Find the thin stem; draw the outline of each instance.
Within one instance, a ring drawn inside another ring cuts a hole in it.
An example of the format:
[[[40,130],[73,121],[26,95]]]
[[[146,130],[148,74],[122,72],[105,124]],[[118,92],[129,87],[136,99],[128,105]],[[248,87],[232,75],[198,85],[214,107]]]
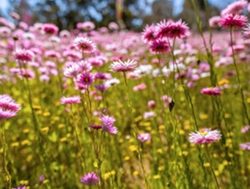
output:
[[[250,119],[248,113],[247,106],[245,102],[245,99],[243,89],[241,83],[239,70],[236,62],[235,52],[233,46],[233,41],[234,43],[233,36],[233,29],[231,26],[230,31],[230,40],[232,52],[233,60],[234,67],[236,72],[237,81],[238,83],[238,87],[240,91],[241,97],[242,102],[243,110],[245,114],[248,124],[250,124]]]
[[[212,165],[212,161],[209,153],[208,148],[209,147],[205,146],[206,154],[207,154],[207,158],[209,162],[210,166],[210,169],[214,178],[214,181],[215,179],[217,189],[220,189],[219,183],[213,168]]]
[[[6,141],[5,130],[4,126],[2,126],[0,125],[1,132],[2,136],[2,140],[3,152],[3,169],[5,178],[7,183],[6,184],[7,188],[11,188],[11,176],[8,170],[7,163],[8,165],[7,158],[7,145]]]

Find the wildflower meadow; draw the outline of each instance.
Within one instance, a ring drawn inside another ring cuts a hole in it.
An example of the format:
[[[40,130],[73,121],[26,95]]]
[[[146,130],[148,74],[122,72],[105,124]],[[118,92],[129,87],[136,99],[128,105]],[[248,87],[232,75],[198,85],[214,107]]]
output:
[[[91,21],[79,22],[75,28],[70,30],[63,30],[53,23],[35,23],[31,25],[18,20],[18,15],[12,14],[12,21],[0,18],[0,160],[0,189],[76,189],[80,188],[119,189],[250,189],[250,34],[250,28],[247,17],[250,6],[247,1],[241,0],[228,5],[219,15],[209,18],[209,30],[204,31],[198,15],[196,22],[196,31],[183,20],[166,19],[144,27],[144,31],[136,32],[121,29],[117,23],[113,22],[104,27],[97,27]]]

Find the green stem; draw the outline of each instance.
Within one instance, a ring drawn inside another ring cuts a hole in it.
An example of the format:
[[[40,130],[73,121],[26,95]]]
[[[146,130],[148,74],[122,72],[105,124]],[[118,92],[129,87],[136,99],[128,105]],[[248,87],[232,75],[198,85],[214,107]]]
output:
[[[250,124],[250,119],[248,113],[247,106],[246,104],[243,90],[240,78],[240,75],[238,67],[236,61],[235,52],[233,46],[233,41],[234,43],[233,36],[233,29],[231,26],[230,31],[230,40],[232,52],[233,60],[234,67],[236,72],[237,81],[238,83],[238,87],[240,91],[241,98],[243,109],[244,112],[247,120],[248,124]],[[244,118],[243,119],[244,121]]]
[[[208,148],[209,147],[205,146],[206,154],[207,154],[207,158],[209,162],[210,166],[210,169],[214,178],[214,181],[215,179],[217,189],[220,189],[219,183],[213,168],[212,161],[210,157],[209,150],[208,152]]]
[[[8,165],[7,158],[7,146],[5,133],[5,129],[3,125],[2,126],[0,125],[1,132],[2,136],[2,140],[3,152],[3,169],[5,178],[4,178],[6,181],[6,185],[8,189],[11,189],[11,176],[8,170],[7,163]]]

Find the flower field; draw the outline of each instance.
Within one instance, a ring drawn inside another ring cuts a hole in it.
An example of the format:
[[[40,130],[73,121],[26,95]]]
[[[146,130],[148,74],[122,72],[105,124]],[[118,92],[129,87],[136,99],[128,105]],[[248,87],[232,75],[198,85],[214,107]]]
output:
[[[111,189],[243,189],[250,188],[250,64],[250,27],[246,16],[242,14],[242,10],[247,7],[246,1],[237,1],[222,11],[220,16],[212,17],[209,22],[210,30],[203,33],[200,20],[196,20],[198,31],[194,31],[183,21],[164,20],[145,27],[143,32],[121,31],[116,23],[110,23],[107,27],[98,28],[91,22],[81,22],[72,30],[60,30],[56,25],[49,23],[37,23],[30,25],[23,22],[12,23],[3,18],[0,19],[0,147],[0,188],[7,189],[44,189],[67,189],[88,188]],[[15,20],[19,15],[12,15]]]

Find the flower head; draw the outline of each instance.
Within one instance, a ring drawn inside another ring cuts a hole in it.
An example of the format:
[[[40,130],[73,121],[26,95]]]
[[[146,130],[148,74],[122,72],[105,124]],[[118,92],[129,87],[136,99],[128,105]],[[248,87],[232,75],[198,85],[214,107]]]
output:
[[[118,61],[114,61],[111,65],[111,70],[117,72],[125,72],[132,71],[136,68],[137,64],[138,63],[134,60],[129,60],[125,61],[119,60]]]
[[[83,37],[76,37],[74,41],[74,45],[78,48],[77,49],[83,52],[90,53],[96,50],[96,46],[90,39]]]
[[[225,28],[244,28],[242,27],[246,26],[247,22],[247,17],[242,15],[227,14],[227,15],[222,16],[220,22],[220,26],[224,27]]]
[[[186,37],[189,33],[189,29],[187,25],[181,20],[180,20],[176,22],[170,21],[166,21],[164,20],[158,24],[157,29],[157,37],[161,38],[165,37],[172,38],[181,38]]]
[[[15,52],[14,57],[15,55],[15,59],[21,62],[28,62],[32,61],[33,57],[34,57],[34,53],[30,50],[24,49],[17,49]]]
[[[151,137],[150,133],[140,133],[142,134],[138,134],[137,139],[141,142],[145,142],[150,140],[151,138]]]
[[[94,29],[95,28],[95,24],[94,23],[90,21],[85,21],[87,22],[83,22],[77,23],[77,29],[81,29],[86,31],[90,31]]]
[[[94,79],[94,75],[88,72],[83,72],[82,74],[78,75],[77,82],[77,86],[80,88],[84,88],[89,86],[93,83]]]
[[[56,25],[49,23],[47,23],[43,25],[43,31],[47,34],[57,34],[58,32],[58,27]]]
[[[192,143],[197,144],[203,144],[212,143],[220,140],[221,138],[221,136],[220,131],[216,130],[212,130],[207,128],[203,128],[203,129],[198,130],[200,131],[190,133],[189,137],[189,141]]]
[[[19,104],[17,104],[10,96],[3,94],[5,95],[0,95],[0,120],[3,119],[4,119],[10,118],[16,116],[16,113],[21,109]]]
[[[217,96],[221,95],[221,89],[217,87],[207,87],[209,88],[204,88],[200,91],[201,93],[201,94],[213,96]]]
[[[70,62],[68,65],[67,63],[63,70],[65,78],[66,77],[70,77],[74,78],[78,75],[80,68],[79,70],[79,65],[75,63],[71,62],[73,63]]]
[[[230,4],[224,9],[221,11],[221,15],[232,14],[240,14],[243,10],[246,6],[247,7],[248,2],[244,0],[240,0],[235,2],[234,2]]]
[[[147,26],[149,25],[147,25],[144,30],[142,34],[142,37],[145,43],[149,43],[156,39],[156,26],[154,25]]]
[[[60,101],[61,101],[61,104],[79,104],[81,101],[79,96],[73,96],[69,97],[62,97]]]
[[[111,134],[117,134],[117,132],[118,132],[116,127],[114,126],[115,118],[110,116],[103,116],[101,117],[102,127],[103,131],[107,132]]]
[[[158,54],[163,53],[169,52],[170,50],[170,46],[169,42],[165,39],[161,38],[162,39],[157,39],[150,43],[150,48],[151,52]]]
[[[210,18],[209,21],[209,26],[215,28],[213,27],[218,27],[220,24],[221,17],[219,16],[214,16]]]
[[[250,150],[250,142],[246,142],[248,143],[244,143],[240,144],[240,148],[243,150]]]
[[[242,128],[241,129],[241,133],[246,133],[250,131],[250,125],[247,125]]]
[[[97,175],[97,174],[93,172],[88,172],[90,173],[87,173],[83,176],[82,176],[80,180],[81,182],[82,183],[88,185],[97,185],[99,183],[100,179]]]

